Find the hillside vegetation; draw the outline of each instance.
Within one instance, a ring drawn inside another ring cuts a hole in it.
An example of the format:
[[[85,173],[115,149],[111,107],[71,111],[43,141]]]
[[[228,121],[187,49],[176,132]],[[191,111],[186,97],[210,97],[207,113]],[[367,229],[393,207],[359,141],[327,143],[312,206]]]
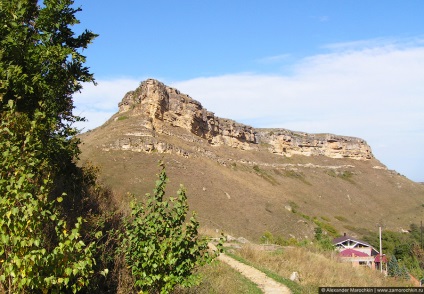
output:
[[[168,126],[166,132],[155,132],[155,139],[180,149],[192,152],[190,156],[182,156],[175,152],[161,153],[155,150],[147,152],[138,152],[110,147],[132,134],[140,131],[141,118],[135,113],[124,120],[116,120],[120,115],[113,116],[105,125],[81,135],[82,160],[90,160],[100,167],[101,180],[115,192],[118,203],[126,203],[125,194],[128,191],[138,194],[151,190],[157,161],[162,159],[167,164],[169,176],[173,179],[170,185],[174,191],[182,182],[190,192],[188,199],[191,208],[198,212],[202,226],[225,231],[233,235],[243,236],[258,241],[264,232],[268,231],[275,235],[304,239],[312,237],[316,226],[320,226],[333,235],[345,233],[355,236],[362,236],[369,232],[377,232],[379,224],[383,222],[388,230],[397,231],[408,229],[411,223],[418,223],[424,211],[424,187],[393,171],[387,170],[376,158],[364,161],[359,160],[330,158],[323,156],[298,156],[287,157],[270,153],[265,145],[258,144],[256,150],[246,150],[225,146],[211,146],[206,139],[197,138],[189,141],[180,138],[196,138],[191,133],[182,128]],[[227,160],[222,164],[220,158]]]

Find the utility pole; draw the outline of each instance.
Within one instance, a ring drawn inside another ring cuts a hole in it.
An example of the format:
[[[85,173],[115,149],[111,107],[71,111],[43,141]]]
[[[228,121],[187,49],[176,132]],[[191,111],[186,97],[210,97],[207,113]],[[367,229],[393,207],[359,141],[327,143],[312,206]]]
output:
[[[379,226],[379,235],[380,251],[380,272],[382,272],[383,265],[382,246],[382,233],[381,226]]]
[[[421,219],[420,233],[421,245],[421,249],[423,249],[423,223]]]

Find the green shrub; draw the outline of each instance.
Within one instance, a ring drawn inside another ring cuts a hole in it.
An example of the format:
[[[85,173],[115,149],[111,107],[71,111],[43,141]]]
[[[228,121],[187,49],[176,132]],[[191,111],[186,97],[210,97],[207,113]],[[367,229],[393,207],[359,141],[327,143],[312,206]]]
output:
[[[273,185],[277,185],[278,183],[273,176],[272,176],[266,171],[262,169],[257,165],[254,165],[253,168],[254,171],[261,177]]]
[[[185,190],[182,186],[177,193],[177,197],[172,197],[164,200],[167,178],[163,164],[162,170],[156,183],[153,195],[147,194],[146,205],[134,199],[131,203],[131,217],[124,220],[125,231],[123,235],[123,242],[120,250],[124,255],[127,264],[134,280],[134,286],[137,291],[145,291],[157,293],[169,293],[178,285],[188,287],[200,283],[199,276],[193,273],[196,268],[212,261],[216,257],[217,251],[211,254],[208,250],[208,240],[200,238],[198,232],[199,224],[194,214],[186,224],[187,213],[189,209]]]
[[[268,231],[266,231],[261,237],[260,239],[261,243],[268,244],[273,244],[275,241],[274,237],[272,233]]]
[[[294,170],[286,170],[284,174],[284,176],[295,179],[299,180],[304,183],[311,186],[312,184],[308,182],[305,178],[304,174],[302,172],[298,172]]]
[[[348,219],[342,216],[334,216],[334,218],[340,221],[344,222],[348,222]]]
[[[354,173],[350,171],[336,171],[332,169],[333,170],[329,170],[326,172],[329,176],[342,179],[351,183],[354,184],[353,177]]]
[[[330,222],[330,219],[328,217],[322,216],[321,215],[321,219],[327,222]]]
[[[319,221],[318,219],[313,219],[314,223],[324,230],[328,232],[331,236],[336,237],[340,235],[338,232],[331,224]]]

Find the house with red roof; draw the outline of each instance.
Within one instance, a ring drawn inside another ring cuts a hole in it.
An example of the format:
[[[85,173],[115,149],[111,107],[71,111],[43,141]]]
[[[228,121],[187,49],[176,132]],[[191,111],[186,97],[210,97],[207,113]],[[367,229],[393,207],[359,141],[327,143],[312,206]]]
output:
[[[340,257],[342,261],[351,262],[353,266],[367,266],[373,269],[380,268],[381,261],[387,264],[387,260],[385,254],[381,257],[378,251],[371,245],[366,242],[360,240],[346,235],[345,233],[343,236],[336,238],[332,241],[333,244],[340,253]]]

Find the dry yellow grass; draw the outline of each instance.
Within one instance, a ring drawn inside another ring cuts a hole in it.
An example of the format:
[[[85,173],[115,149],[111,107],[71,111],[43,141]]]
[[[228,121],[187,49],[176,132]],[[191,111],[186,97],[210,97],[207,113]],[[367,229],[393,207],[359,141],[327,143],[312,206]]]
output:
[[[422,204],[424,187],[390,171],[372,168],[381,165],[377,160],[361,161],[345,159],[334,159],[323,156],[294,156],[290,158],[270,153],[266,146],[259,144],[252,145],[253,150],[243,150],[226,146],[212,146],[207,140],[196,137],[182,128],[174,127],[165,128],[167,132],[158,132],[153,139],[181,150],[187,150],[191,155],[187,157],[180,156],[177,152],[165,153],[153,152],[147,153],[113,149],[117,141],[127,139],[142,130],[142,117],[128,115],[128,119],[109,122],[93,131],[81,135],[81,161],[89,160],[100,169],[99,177],[114,193],[116,203],[124,210],[129,201],[126,193],[131,192],[141,199],[147,193],[151,193],[159,170],[157,163],[160,159],[165,163],[170,181],[167,186],[167,195],[174,196],[181,182],[187,189],[187,195],[190,208],[198,213],[201,225],[225,231],[234,236],[241,236],[253,241],[259,241],[264,232],[269,231],[275,236],[282,236],[287,239],[293,236],[303,240],[306,236],[313,237],[316,225],[311,219],[316,216],[325,224],[333,227],[340,233],[345,232],[353,236],[360,237],[365,229],[375,231],[377,222],[384,218],[387,229],[396,230],[409,227],[410,222],[418,224],[424,211]],[[289,212],[288,206],[295,209]]]
[[[335,287],[347,286],[352,287],[379,287],[402,286],[413,286],[408,282],[392,278],[386,277],[378,271],[363,267],[352,267],[350,263],[344,263],[339,260],[336,252],[323,252],[319,253],[309,249],[300,247],[285,247],[284,249],[274,252],[259,251],[251,246],[247,246],[235,252],[243,258],[262,268],[268,269],[285,278],[289,278],[292,272],[298,272],[300,276],[300,284],[304,293],[316,293],[318,287],[322,286]]]

